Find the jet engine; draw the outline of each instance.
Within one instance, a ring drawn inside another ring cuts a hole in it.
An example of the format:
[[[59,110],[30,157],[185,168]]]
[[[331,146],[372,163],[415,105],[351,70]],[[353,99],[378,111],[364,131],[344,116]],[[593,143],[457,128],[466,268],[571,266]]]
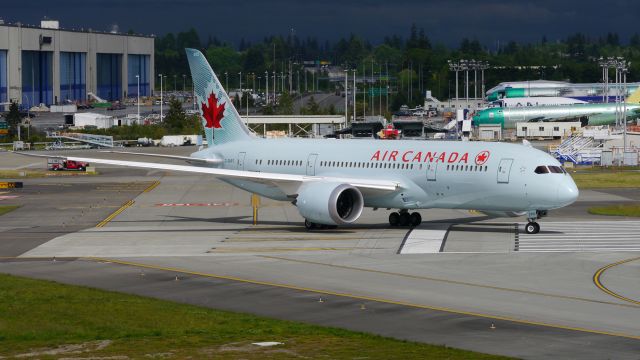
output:
[[[364,204],[364,200],[362,194],[358,188],[348,184],[343,184],[319,182],[314,182],[302,185],[298,193],[295,204],[298,208],[299,213],[307,220],[314,223],[328,225],[342,225],[355,222],[360,216],[363,210]]]

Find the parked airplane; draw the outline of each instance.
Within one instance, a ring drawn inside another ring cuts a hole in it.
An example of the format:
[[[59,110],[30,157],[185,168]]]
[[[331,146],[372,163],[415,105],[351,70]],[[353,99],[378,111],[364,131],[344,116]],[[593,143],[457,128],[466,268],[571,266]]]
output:
[[[586,101],[578,100],[573,98],[561,97],[522,97],[518,98],[505,98],[491,102],[489,105],[491,107],[520,107],[543,106],[572,105],[579,104],[586,104]]]
[[[492,101],[505,98],[538,97],[567,97],[588,102],[616,102],[618,97],[624,94],[626,88],[626,97],[634,92],[640,87],[640,83],[627,83],[625,87],[621,84],[610,84],[605,88],[604,83],[572,83],[560,81],[536,80],[531,81],[503,82],[492,88],[486,92],[487,100]]]
[[[500,124],[505,129],[514,129],[517,123],[526,122],[552,122],[581,121],[584,126],[610,125],[616,123],[616,113],[623,113],[626,109],[627,119],[629,121],[640,118],[640,88],[627,99],[626,103],[609,103],[562,105],[532,106],[519,107],[491,108],[480,110],[473,116],[474,125],[495,124]]]
[[[391,226],[417,226],[421,221],[421,215],[413,210],[435,208],[479,210],[495,216],[526,216],[529,222],[525,227],[526,233],[537,233],[540,228],[536,220],[551,210],[572,204],[578,196],[578,190],[572,179],[550,155],[528,146],[500,143],[441,141],[399,141],[316,139],[262,139],[251,133],[245,126],[227,94],[202,53],[197,50],[186,49],[207,139],[208,147],[187,157],[169,156],[174,159],[183,159],[193,165],[173,165],[156,163],[70,157],[66,159],[102,164],[209,174],[242,189],[271,199],[292,202],[305,219],[305,225],[308,229],[355,223],[365,207],[399,209],[388,216]]]

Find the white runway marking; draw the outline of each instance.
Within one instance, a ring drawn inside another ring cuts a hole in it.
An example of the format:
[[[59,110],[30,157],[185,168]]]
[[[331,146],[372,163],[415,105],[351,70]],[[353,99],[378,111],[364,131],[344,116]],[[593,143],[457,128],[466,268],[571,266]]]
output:
[[[541,231],[537,234],[526,234],[521,228],[516,241],[515,250],[521,252],[593,252],[616,251],[640,251],[640,221],[594,221],[590,222],[549,222],[541,223]]]
[[[403,244],[399,252],[401,254],[437,253],[441,251],[442,245],[450,224],[443,224],[441,225],[429,225],[429,227],[435,227],[435,229],[423,229],[417,228],[412,230]]]

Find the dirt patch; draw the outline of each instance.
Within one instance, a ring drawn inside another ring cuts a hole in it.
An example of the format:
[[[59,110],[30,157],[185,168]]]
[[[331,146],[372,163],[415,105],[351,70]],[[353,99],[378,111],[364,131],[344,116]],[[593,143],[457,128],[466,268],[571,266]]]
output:
[[[15,355],[14,358],[26,358],[50,355],[78,354],[86,352],[102,350],[111,344],[112,340],[103,340],[99,341],[86,342],[81,344],[71,344],[61,345],[55,348],[51,348],[33,349],[31,352]],[[103,360],[108,358],[99,358]]]

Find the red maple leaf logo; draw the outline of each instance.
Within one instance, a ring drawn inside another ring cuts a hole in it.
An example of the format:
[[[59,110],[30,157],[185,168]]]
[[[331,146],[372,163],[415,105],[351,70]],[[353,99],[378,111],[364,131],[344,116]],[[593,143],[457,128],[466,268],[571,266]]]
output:
[[[202,103],[202,110],[203,116],[206,120],[206,128],[220,128],[222,127],[220,123],[224,116],[225,104],[223,103],[218,106],[218,100],[213,92],[209,95],[208,102]]]
[[[480,152],[476,157],[475,159],[475,163],[478,165],[482,165],[489,159],[490,153],[490,152],[485,150],[485,151]]]

